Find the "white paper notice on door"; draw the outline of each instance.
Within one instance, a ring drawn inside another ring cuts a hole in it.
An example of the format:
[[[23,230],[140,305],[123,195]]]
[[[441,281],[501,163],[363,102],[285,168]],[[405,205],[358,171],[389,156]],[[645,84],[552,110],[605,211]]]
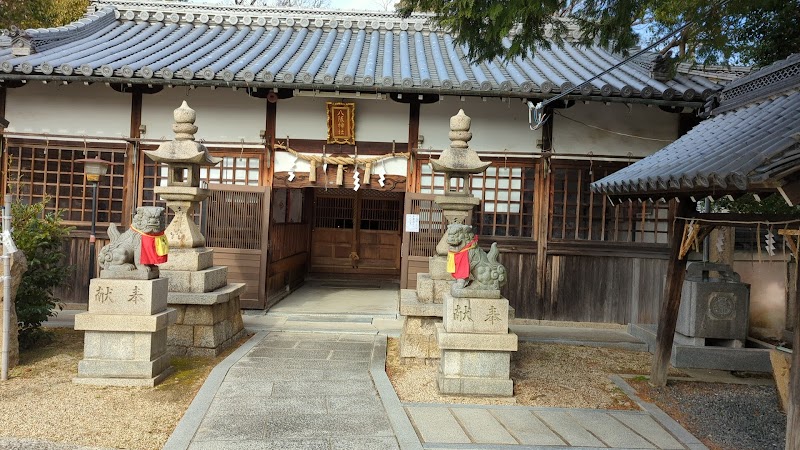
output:
[[[419,232],[419,218],[420,218],[419,214],[405,214],[405,232]]]

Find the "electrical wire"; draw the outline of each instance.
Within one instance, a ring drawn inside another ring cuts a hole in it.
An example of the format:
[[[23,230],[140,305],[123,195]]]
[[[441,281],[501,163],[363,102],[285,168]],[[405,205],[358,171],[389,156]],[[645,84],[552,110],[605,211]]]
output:
[[[645,140],[653,141],[670,143],[674,142],[674,140],[654,138],[635,135],[610,130],[583,122],[579,120],[566,116],[559,112],[555,110],[555,114],[568,120],[578,123],[587,127],[595,129],[609,133],[621,136]]]

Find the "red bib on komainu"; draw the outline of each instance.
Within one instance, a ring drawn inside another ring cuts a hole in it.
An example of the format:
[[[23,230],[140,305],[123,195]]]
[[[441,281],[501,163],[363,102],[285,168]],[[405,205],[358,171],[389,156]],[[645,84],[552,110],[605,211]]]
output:
[[[141,235],[141,244],[140,263],[152,265],[165,263],[168,259],[168,244],[164,232],[152,235],[144,233],[132,227],[132,229]]]
[[[477,245],[478,238],[476,235],[472,241],[463,248],[457,252],[448,251],[447,270],[456,279],[468,279],[470,274],[469,250],[473,248]]]

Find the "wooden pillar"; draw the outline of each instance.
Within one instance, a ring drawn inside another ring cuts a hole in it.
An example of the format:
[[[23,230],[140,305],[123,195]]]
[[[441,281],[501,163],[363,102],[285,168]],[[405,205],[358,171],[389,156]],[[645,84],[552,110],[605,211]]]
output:
[[[549,118],[544,124],[542,128],[541,150],[544,154],[538,167],[538,178],[539,182],[536,187],[535,197],[536,209],[538,213],[538,219],[534,228],[536,231],[534,236],[537,242],[535,295],[534,300],[538,305],[544,305],[547,298],[547,254],[549,234],[550,208],[550,190],[551,182],[549,174],[549,167],[550,163],[549,154],[552,150],[553,121],[554,117],[550,108],[546,108],[544,112]]]
[[[686,257],[680,257],[680,251],[683,234],[683,223],[682,219],[676,219],[672,226],[669,239],[670,248],[669,263],[659,317],[656,341],[656,349],[653,360],[650,384],[657,387],[662,387],[666,385],[669,366],[681,297],[681,293],[687,261]],[[691,211],[693,205],[688,198],[681,198],[675,209],[675,217],[686,217],[687,213]]]
[[[0,156],[2,159],[1,165],[2,174],[0,182],[2,182],[2,188],[0,188],[0,194],[2,194],[2,198],[5,198],[8,183],[7,182],[7,175],[8,171],[7,164],[8,159],[7,157],[4,139],[0,135]],[[0,86],[0,117],[5,118],[6,116],[6,108],[7,88]]]
[[[274,152],[274,147],[276,136],[276,125],[277,103],[278,99],[267,97],[265,124],[265,144],[266,158],[264,162],[263,177],[263,184],[271,186],[273,181],[275,157]]]
[[[785,450],[800,450],[800,297],[797,296],[800,291],[800,272],[794,278],[795,284],[794,294],[795,296],[794,301],[796,306],[794,309],[794,334],[792,352],[792,362],[790,372],[789,399],[787,414],[787,421]],[[800,267],[800,263],[796,262],[796,267]]]
[[[408,147],[407,145],[407,152],[413,156],[409,158],[407,165],[407,181],[406,192],[419,192],[419,175],[416,167],[416,158],[413,149],[417,148],[419,139],[419,130],[421,105],[419,101],[409,103]]]
[[[143,160],[139,151],[140,146],[138,141],[132,141],[127,150],[127,155],[124,162],[122,220],[122,226],[127,227],[130,223],[133,211],[136,206],[135,195],[140,186],[137,182],[140,179],[137,170]],[[141,135],[143,92],[139,89],[134,89],[131,94],[131,102],[130,125],[129,136],[135,139],[139,139]]]

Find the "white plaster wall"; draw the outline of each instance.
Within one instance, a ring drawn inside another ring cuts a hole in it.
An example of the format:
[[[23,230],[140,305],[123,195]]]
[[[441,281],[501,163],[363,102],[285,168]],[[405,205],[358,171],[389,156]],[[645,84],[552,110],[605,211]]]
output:
[[[199,129],[195,137],[209,141],[244,141],[250,143],[261,142],[260,131],[266,128],[266,100],[250,96],[242,90],[201,88],[195,89],[177,87],[175,88],[166,88],[157,93],[143,96],[142,122],[147,128],[146,133],[143,137],[151,139],[171,139],[175,136],[172,130],[173,112],[185,100],[189,106],[197,112],[197,119],[195,124]]]
[[[344,99],[338,98],[297,97],[279,101],[277,108],[276,133],[279,139],[283,139],[287,136],[291,138],[319,140],[327,140],[327,129],[326,102],[331,101],[351,102],[355,104],[355,127],[356,141],[399,142],[406,142],[408,137],[409,105],[389,100]]]
[[[130,117],[131,95],[118,92],[102,84],[85,85],[81,84],[58,85],[53,83],[45,84],[30,81],[24,87],[7,89],[6,117],[10,123],[8,131],[26,133],[43,133],[68,135],[107,136],[112,137],[129,136],[130,128]]]
[[[779,261],[737,260],[734,264],[734,269],[741,277],[742,281],[751,285],[750,292],[750,308],[749,321],[750,334],[757,337],[781,339],[785,326],[786,289],[786,262]]]
[[[442,96],[442,100],[436,103],[421,105],[420,124],[420,135],[424,136],[424,141],[420,147],[425,149],[442,150],[449,147],[450,143],[448,138],[449,126],[449,119],[461,109],[472,118],[471,129],[473,137],[469,144],[471,148],[479,152],[497,153],[510,152],[532,152],[536,150],[536,143],[541,137],[541,130],[531,131],[528,124],[528,109],[522,101],[514,99],[503,101],[496,98],[490,98],[464,97],[464,101],[452,96]]]
[[[553,144],[555,153],[585,155],[590,151],[597,155],[613,155],[626,156],[629,152],[634,156],[647,156],[664,147],[678,137],[679,115],[665,112],[654,106],[650,107],[634,104],[628,105],[616,103],[605,104],[595,102],[585,103],[579,102],[570,108],[557,110],[553,118]],[[661,141],[642,139],[619,135],[587,126],[589,125],[620,133],[649,138],[660,139]],[[578,123],[567,118],[583,122]]]

